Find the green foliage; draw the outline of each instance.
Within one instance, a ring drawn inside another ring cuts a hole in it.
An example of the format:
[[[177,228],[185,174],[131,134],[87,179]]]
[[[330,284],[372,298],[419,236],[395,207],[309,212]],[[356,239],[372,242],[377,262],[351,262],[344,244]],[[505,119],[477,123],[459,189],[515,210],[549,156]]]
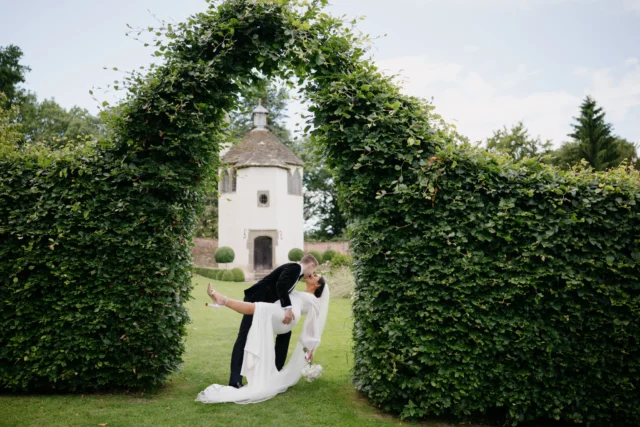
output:
[[[18,108],[15,106],[10,106],[7,110],[2,106],[7,104],[7,98],[4,93],[0,92],[0,150],[10,150],[15,148],[18,144],[22,136],[22,125],[16,121],[18,114]]]
[[[229,271],[227,270],[222,269],[218,271],[216,275],[216,280],[223,280],[223,276],[226,271]]]
[[[534,138],[530,136],[522,120],[508,130],[506,126],[501,129],[495,131],[492,137],[488,138],[486,142],[488,151],[500,152],[509,155],[516,160],[520,160],[526,157],[534,157],[548,153],[552,147],[551,140],[542,141],[540,137]]]
[[[595,170],[600,171],[619,166],[623,161],[634,162],[638,160],[635,144],[614,135],[612,125],[605,121],[605,112],[592,97],[587,96],[581,105],[580,114],[576,119],[576,123],[571,125],[574,130],[569,136],[574,140],[564,144],[555,154],[554,164],[564,168],[570,167],[579,163],[581,159],[585,159]]]
[[[340,253],[336,253],[332,258],[330,262],[331,267],[345,267],[343,266],[349,267],[351,266],[353,262],[353,258],[349,255]]]
[[[216,280],[218,273],[222,270],[212,268],[200,267],[194,267],[193,271],[197,274],[204,277]]]
[[[220,264],[220,263],[224,264],[233,262],[235,258],[234,252],[232,248],[223,246],[217,248],[214,254],[215,261]]]
[[[337,256],[337,252],[335,250],[331,249],[327,249],[322,255],[322,258],[324,262],[331,261],[336,254]]]
[[[304,255],[303,249],[295,248],[289,251],[288,255],[288,259],[291,261],[295,262],[299,262],[302,258]]]
[[[76,106],[68,110],[59,105],[54,99],[46,99],[40,102],[36,98],[36,94],[30,93],[24,99],[20,106],[20,118],[23,125],[24,141],[29,142],[42,141],[52,147],[60,147],[66,144],[67,140],[75,140],[83,138],[97,138],[106,133],[100,119],[92,115],[85,109]]]
[[[195,233],[196,237],[213,238],[217,238],[218,234],[218,200],[217,189],[212,189],[211,192],[206,195],[206,204],[201,215],[199,215]]]
[[[323,241],[344,238],[346,231],[346,219],[340,210],[338,204],[337,188],[332,174],[326,165],[322,154],[314,149],[308,138],[301,143],[300,157],[305,163],[305,169],[303,177],[304,193],[304,214],[305,220],[313,219],[314,225],[313,229],[305,233],[305,240],[319,240]]]
[[[458,137],[422,100],[406,96],[365,57],[364,45],[347,24],[322,13],[318,3],[229,0],[161,33],[169,41],[155,53],[166,61],[145,75],[127,77],[130,94],[111,119],[112,140],[53,151],[37,144],[20,151],[0,151],[0,353],[0,388],[33,389],[147,388],[158,385],[181,364],[188,314],[183,303],[190,298],[191,261],[189,244],[207,189],[214,185],[218,161],[217,141],[224,140],[224,115],[236,105],[237,95],[257,78],[254,68],[269,76],[299,80],[312,112],[313,140],[333,174],[338,190],[338,203],[347,218],[356,284],[354,299],[354,384],[378,407],[408,417],[448,414],[460,417],[502,409],[513,424],[541,417],[603,425],[632,426],[640,423],[640,332],[636,320],[640,302],[638,235],[640,186],[638,174],[620,169],[603,175],[581,170],[561,172],[532,160],[521,162],[454,144]]]
[[[321,264],[325,261],[323,259],[322,253],[318,251],[312,250],[313,251],[309,251],[308,254],[312,255],[315,257],[319,264]]]
[[[230,271],[232,272],[234,277],[233,280],[236,282],[244,282],[245,280],[245,276],[243,270],[239,268],[235,268]]]
[[[17,85],[25,82],[25,73],[30,71],[30,67],[20,64],[23,53],[19,47],[14,45],[10,45],[5,47],[0,47],[0,92],[5,94],[6,97],[0,103],[0,108],[9,108],[13,105],[20,104],[24,94],[24,90]]]
[[[224,270],[222,275],[221,280],[224,281],[231,282],[236,281],[234,273],[230,270]]]

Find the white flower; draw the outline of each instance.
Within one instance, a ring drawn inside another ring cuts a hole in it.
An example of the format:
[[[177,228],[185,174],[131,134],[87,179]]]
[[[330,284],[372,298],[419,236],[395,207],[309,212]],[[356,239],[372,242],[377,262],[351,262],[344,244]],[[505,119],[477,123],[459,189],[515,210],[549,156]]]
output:
[[[309,364],[303,368],[301,372],[302,374],[308,382],[311,382],[321,376],[323,372],[323,369],[321,365],[311,365]]]

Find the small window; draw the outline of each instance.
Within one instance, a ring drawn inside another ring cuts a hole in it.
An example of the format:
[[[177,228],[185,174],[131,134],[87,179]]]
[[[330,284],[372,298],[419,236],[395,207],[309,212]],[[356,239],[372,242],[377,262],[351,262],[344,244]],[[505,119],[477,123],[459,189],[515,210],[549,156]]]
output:
[[[259,191],[258,194],[258,207],[269,207],[269,195],[268,191]]]
[[[236,192],[237,188],[237,170],[235,169],[233,169],[231,173],[231,192]]]
[[[287,172],[287,188],[288,194],[294,194],[293,191],[293,178],[291,172]]]
[[[221,188],[221,193],[228,193],[230,189],[229,175],[228,171],[224,170],[222,171]]]
[[[300,174],[298,170],[296,170],[293,176],[292,181],[293,179],[292,186],[293,190],[292,193],[296,195],[302,195],[302,179]]]

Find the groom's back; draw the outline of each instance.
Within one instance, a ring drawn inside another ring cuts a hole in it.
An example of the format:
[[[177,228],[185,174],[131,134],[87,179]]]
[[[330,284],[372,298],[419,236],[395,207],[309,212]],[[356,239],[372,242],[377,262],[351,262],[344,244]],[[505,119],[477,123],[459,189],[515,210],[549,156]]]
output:
[[[256,284],[245,290],[245,297],[249,298],[244,300],[256,302],[258,301],[269,302],[274,302],[278,300],[276,289],[276,285],[281,275],[287,272],[294,267],[300,269],[297,263],[291,262],[279,266],[263,278],[259,280]]]

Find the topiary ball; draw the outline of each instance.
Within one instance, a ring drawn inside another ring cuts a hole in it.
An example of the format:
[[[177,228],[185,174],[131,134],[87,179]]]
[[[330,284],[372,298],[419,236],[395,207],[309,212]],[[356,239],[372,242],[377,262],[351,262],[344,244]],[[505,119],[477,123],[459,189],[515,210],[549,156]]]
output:
[[[220,247],[215,250],[214,257],[216,262],[224,264],[233,262],[235,258],[234,252],[232,248],[224,246],[225,247]]]
[[[314,256],[318,262],[319,265],[323,263],[323,256],[321,252],[313,250],[308,252],[309,254]]]
[[[330,262],[337,253],[335,250],[331,249],[328,249],[322,254],[323,262],[327,262],[328,261]]]
[[[219,270],[216,276],[216,280],[223,280],[222,278],[226,270]]]
[[[237,282],[244,282],[245,280],[245,276],[243,270],[239,268],[235,268],[231,270],[234,276],[234,281]]]
[[[234,273],[230,270],[224,270],[222,276],[222,281],[231,282],[233,282],[235,278]]]
[[[304,256],[304,252],[300,249],[298,248],[294,248],[289,251],[288,255],[288,259],[293,262],[299,262],[302,258]]]

